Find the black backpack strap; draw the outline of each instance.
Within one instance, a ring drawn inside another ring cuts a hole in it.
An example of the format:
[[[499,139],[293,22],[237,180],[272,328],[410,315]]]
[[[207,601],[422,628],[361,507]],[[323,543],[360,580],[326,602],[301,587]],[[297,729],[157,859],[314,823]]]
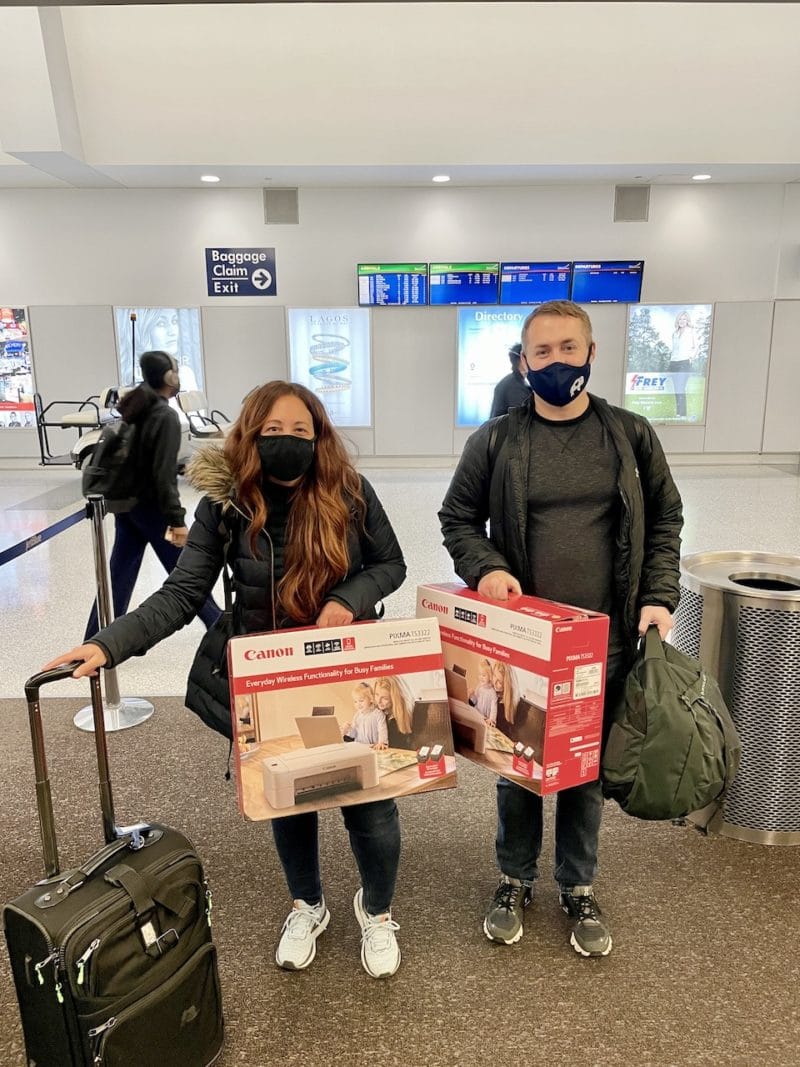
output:
[[[497,458],[508,433],[508,415],[503,415],[498,417],[493,420],[488,443],[488,462],[490,475],[492,473]]]

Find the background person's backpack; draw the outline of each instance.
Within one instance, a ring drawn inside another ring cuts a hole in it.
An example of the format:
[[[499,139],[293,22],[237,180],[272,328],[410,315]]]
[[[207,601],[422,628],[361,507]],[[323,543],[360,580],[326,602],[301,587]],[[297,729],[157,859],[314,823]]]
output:
[[[697,821],[701,828],[708,828],[713,819],[720,818],[724,795],[738,768],[741,752],[739,739],[718,685],[697,660],[661,641],[656,626],[651,626],[642,642],[635,662],[625,682],[623,696],[616,710],[602,759],[603,795],[617,801],[624,812],[641,819],[656,820],[676,819],[706,809]]]
[[[129,511],[137,504],[136,487],[137,473],[136,454],[137,425],[118,419],[103,427],[95,449],[82,471],[82,492],[85,497],[101,494],[106,501],[106,511],[116,514]]]

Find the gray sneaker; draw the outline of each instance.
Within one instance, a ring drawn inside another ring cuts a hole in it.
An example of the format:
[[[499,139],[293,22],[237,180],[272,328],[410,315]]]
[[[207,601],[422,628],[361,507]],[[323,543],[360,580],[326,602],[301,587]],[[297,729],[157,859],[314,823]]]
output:
[[[601,910],[597,902],[591,885],[578,885],[561,889],[559,900],[562,910],[576,920],[570,933],[570,943],[575,950],[584,957],[607,956],[612,950],[612,937],[608,926],[601,917]]]
[[[523,910],[532,900],[532,887],[518,879],[502,875],[486,914],[483,926],[484,932],[490,940],[505,944],[514,944],[519,941],[523,934]]]

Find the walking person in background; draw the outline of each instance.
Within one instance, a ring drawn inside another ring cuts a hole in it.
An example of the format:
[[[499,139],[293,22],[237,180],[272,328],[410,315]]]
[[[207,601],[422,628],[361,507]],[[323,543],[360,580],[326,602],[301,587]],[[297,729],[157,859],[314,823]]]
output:
[[[110,560],[110,570],[114,616],[119,617],[127,612],[147,546],[151,546],[168,574],[174,569],[188,534],[177,485],[177,467],[181,438],[180,420],[167,402],[178,393],[181,385],[174,357],[160,351],[148,351],[139,358],[144,382],[119,401],[118,410],[123,420],[138,427],[129,462],[135,466],[134,490],[137,503],[130,511],[115,514],[115,535]],[[209,594],[197,614],[207,628],[213,625],[222,612]],[[95,600],[85,632],[84,640],[91,638],[98,630],[97,604]]]
[[[511,372],[499,381],[496,386],[494,392],[490,418],[506,414],[511,408],[525,403],[530,397],[530,389],[526,378],[528,366],[520,344],[516,343],[508,349],[508,354],[512,368]]]

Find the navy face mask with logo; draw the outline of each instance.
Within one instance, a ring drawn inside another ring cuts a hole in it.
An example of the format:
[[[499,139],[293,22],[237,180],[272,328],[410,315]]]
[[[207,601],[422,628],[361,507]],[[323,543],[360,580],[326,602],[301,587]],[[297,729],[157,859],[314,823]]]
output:
[[[303,476],[313,464],[315,443],[313,439],[303,438],[289,434],[273,434],[258,437],[257,446],[264,478],[270,477],[282,482],[291,482]]]
[[[590,374],[591,362],[588,358],[585,364],[578,367],[562,362],[554,362],[539,370],[529,370],[527,376],[528,381],[534,393],[547,403],[556,407],[564,407],[582,393],[587,386]]]

